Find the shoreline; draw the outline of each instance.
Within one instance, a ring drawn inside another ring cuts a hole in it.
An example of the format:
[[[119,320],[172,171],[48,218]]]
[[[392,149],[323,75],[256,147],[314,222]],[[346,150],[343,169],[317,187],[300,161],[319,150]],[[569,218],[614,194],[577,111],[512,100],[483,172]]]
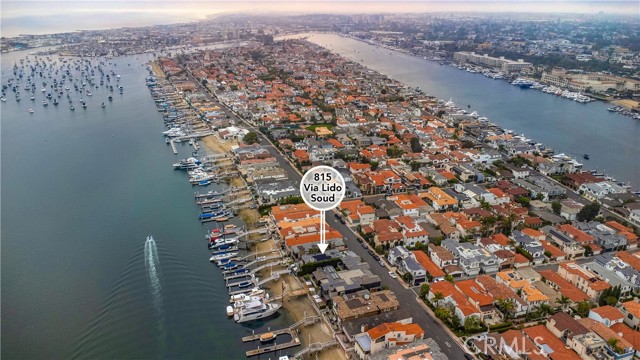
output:
[[[290,274],[284,274],[279,280],[267,283],[263,287],[275,298],[282,297],[282,308],[294,323],[303,319],[305,315],[310,316],[316,315],[316,310],[308,296],[292,298],[286,294],[296,291],[303,290],[305,286],[297,277]],[[331,331],[323,320],[310,326],[299,327],[299,335],[302,343],[300,347],[293,350],[297,351],[303,349],[311,343],[328,341],[332,340]],[[218,139],[216,135],[211,135],[202,139],[204,146],[213,153],[225,153],[230,151],[232,147],[237,145],[237,141],[225,141]],[[248,230],[256,229],[254,223],[262,217],[256,209],[243,209],[238,212]],[[333,347],[318,353],[318,359],[324,360],[347,359],[345,352],[339,347]],[[275,250],[279,247],[272,238],[266,241],[256,242],[251,252],[261,252]],[[229,186],[245,186],[245,180],[240,175],[230,179]],[[263,269],[259,274],[261,279],[269,276],[269,269]],[[260,234],[251,234],[249,239],[259,238]],[[282,294],[282,287],[283,283],[285,287],[285,295]]]
[[[362,62],[355,60],[353,60],[337,52],[332,49],[309,40],[307,34],[311,34],[332,35],[360,42],[366,45],[372,46],[393,51],[425,61],[436,63],[436,61],[430,60],[411,53],[405,50],[392,48],[381,45],[369,43],[361,39],[346,36],[342,34],[329,32],[306,32],[287,36],[282,38],[281,40],[292,39],[303,39],[312,44],[323,48],[353,63],[381,74],[392,80],[396,81],[409,89],[414,89],[403,81],[377,71],[370,68]],[[506,128],[494,121],[490,122],[505,131],[510,131],[515,134],[519,134],[521,132]],[[636,187],[640,188],[640,184],[637,184],[626,181],[616,180],[620,182],[631,184],[631,188],[628,189],[629,192],[634,192],[633,188]],[[580,159],[566,154],[568,153],[559,152],[553,154],[556,155],[563,154],[581,164]],[[445,100],[433,95],[427,95],[444,102]],[[606,176],[617,179],[617,176],[609,174],[605,174]],[[607,101],[601,101],[604,103],[614,103]],[[590,170],[583,169],[584,172],[590,172]],[[552,178],[547,176],[547,178],[553,180]],[[625,101],[623,100],[614,100],[617,101]],[[526,137],[526,133],[522,135]]]

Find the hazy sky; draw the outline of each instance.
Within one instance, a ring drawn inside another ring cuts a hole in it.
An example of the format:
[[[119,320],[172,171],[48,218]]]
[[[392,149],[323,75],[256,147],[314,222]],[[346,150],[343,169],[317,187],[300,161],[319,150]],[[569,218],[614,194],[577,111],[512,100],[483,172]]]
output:
[[[15,36],[19,34],[38,34],[86,29],[100,29],[127,26],[141,26],[181,22],[196,19],[203,19],[206,15],[233,12],[266,13],[288,12],[293,13],[317,12],[326,13],[437,12],[528,12],[561,13],[596,13],[601,11],[607,14],[624,14],[628,16],[635,14],[640,18],[640,0],[607,1],[557,0],[509,0],[495,1],[473,0],[462,1],[440,0],[414,1],[398,0],[360,1],[356,0],[328,1],[272,1],[266,0],[200,1],[150,0],[121,1],[117,0],[80,0],[70,1],[48,0],[24,0],[10,1],[0,0],[0,29],[3,36]]]

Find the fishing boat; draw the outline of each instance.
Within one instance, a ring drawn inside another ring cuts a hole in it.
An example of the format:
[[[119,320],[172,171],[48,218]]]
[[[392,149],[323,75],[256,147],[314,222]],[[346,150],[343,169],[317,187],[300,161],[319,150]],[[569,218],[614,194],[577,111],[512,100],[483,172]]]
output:
[[[71,112],[72,111],[76,110],[75,109],[75,108],[72,104],[70,107]]]
[[[48,101],[47,100],[43,100],[42,103],[43,106],[48,106]]]
[[[32,114],[34,113],[34,110],[30,108],[28,111],[31,115]]]
[[[590,158],[590,156],[589,155],[585,153],[584,155],[583,153],[583,157],[585,160],[589,160]]]
[[[268,332],[261,335],[260,336],[260,341],[264,343],[269,342],[273,340],[278,336],[272,332]]]
[[[106,106],[104,102],[101,104],[102,109],[103,108],[107,107]]]
[[[246,288],[252,285],[252,282],[248,281],[244,281],[240,283],[237,286],[240,288]]]

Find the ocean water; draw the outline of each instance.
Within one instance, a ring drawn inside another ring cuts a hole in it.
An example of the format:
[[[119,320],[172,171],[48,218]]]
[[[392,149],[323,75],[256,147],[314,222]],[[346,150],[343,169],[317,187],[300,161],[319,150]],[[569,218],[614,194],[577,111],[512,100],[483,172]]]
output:
[[[107,102],[107,89],[93,89],[93,97],[85,97],[89,107],[84,111],[75,99],[76,111],[70,111],[64,95],[59,106],[41,106],[42,94],[36,89],[36,101],[32,102],[24,90],[19,104],[9,88],[7,102],[1,103],[1,183],[2,357],[9,359],[147,359],[171,358],[192,359],[242,359],[247,348],[239,339],[266,324],[275,328],[291,323],[285,313],[267,322],[239,326],[225,316],[228,296],[220,271],[211,263],[204,236],[208,229],[197,220],[199,211],[193,199],[194,191],[183,172],[173,170],[171,165],[176,159],[190,156],[192,148],[185,144],[177,157],[163,141],[163,122],[144,83],[146,57],[113,58],[124,89],[123,95],[114,92],[114,102]],[[8,53],[2,59],[2,84],[13,75],[11,67],[27,53]],[[106,108],[99,107],[104,100]]]
[[[584,104],[530,89],[521,89],[506,82],[490,79],[482,75],[469,73],[455,68],[401,53],[377,47],[355,40],[331,34],[309,34],[308,39],[341,55],[413,87],[420,87],[424,92],[445,100],[452,99],[460,107],[472,106],[468,111],[476,111],[482,116],[488,117],[490,121],[555,149],[556,153],[566,153],[584,164],[584,169],[596,169],[631,185],[634,190],[640,189],[640,148],[637,143],[640,138],[640,121],[605,110],[611,105],[601,102]],[[590,160],[581,159],[584,153],[590,154]]]

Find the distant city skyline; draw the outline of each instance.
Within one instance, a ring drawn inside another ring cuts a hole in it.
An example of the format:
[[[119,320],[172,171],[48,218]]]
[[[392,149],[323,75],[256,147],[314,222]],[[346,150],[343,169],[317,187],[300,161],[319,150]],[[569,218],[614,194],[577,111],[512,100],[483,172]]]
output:
[[[60,1],[52,0],[27,0],[23,1],[2,1],[1,23],[0,28],[3,37],[11,37],[23,34],[42,34],[83,30],[96,30],[129,26],[144,26],[175,23],[204,19],[208,16],[226,13],[244,13],[263,14],[286,13],[341,13],[346,14],[369,13],[425,13],[452,12],[493,13],[508,12],[531,13],[573,13],[594,14],[599,13],[631,16],[640,12],[640,4],[636,1],[580,1],[576,0],[556,1],[531,0],[497,1],[470,0],[466,1],[321,1],[195,1],[181,2],[164,0],[154,1],[145,0],[129,2],[123,1],[93,0]],[[106,13],[114,16],[105,17]]]

